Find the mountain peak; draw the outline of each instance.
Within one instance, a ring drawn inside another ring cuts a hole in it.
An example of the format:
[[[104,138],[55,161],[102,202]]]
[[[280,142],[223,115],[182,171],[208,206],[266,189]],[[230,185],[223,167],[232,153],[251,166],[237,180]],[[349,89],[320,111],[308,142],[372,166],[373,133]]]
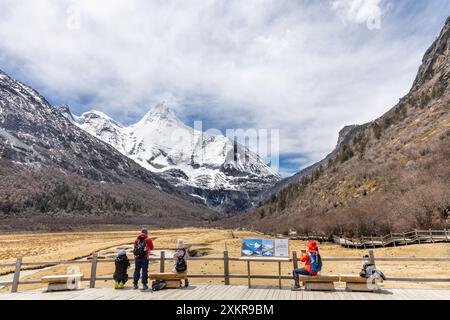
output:
[[[344,141],[348,140],[347,139],[351,134],[353,132],[358,128],[361,126],[359,125],[353,124],[355,125],[348,125],[342,128],[339,132],[337,146],[338,148]]]
[[[70,110],[70,109],[69,105],[65,104],[60,104],[62,105],[57,105],[53,106],[53,108],[65,117],[72,122],[74,121],[74,118]]]
[[[167,106],[165,102],[161,102],[157,104],[157,105],[150,109],[150,111],[146,114],[149,116],[153,116],[153,117],[157,116],[162,117],[166,117],[170,115],[176,116],[175,115],[175,113]]]
[[[109,116],[104,113],[100,111],[94,110],[89,110],[91,111],[84,112],[82,115],[82,117],[85,117],[104,118],[108,120],[112,120]]]
[[[123,126],[122,125],[110,117],[106,114],[100,111],[94,110],[90,110],[92,111],[84,112],[78,119],[79,124],[82,124],[87,122],[90,123],[95,123],[104,125],[108,125],[111,124],[121,128]]]
[[[165,114],[170,112],[170,110],[166,104],[165,102],[161,102],[159,103],[150,109],[149,113],[156,114]]]
[[[176,115],[165,103],[166,102],[161,102],[150,109],[145,115],[138,123],[139,124],[144,124],[159,121],[161,120],[166,121],[174,121],[178,122],[180,121]]]

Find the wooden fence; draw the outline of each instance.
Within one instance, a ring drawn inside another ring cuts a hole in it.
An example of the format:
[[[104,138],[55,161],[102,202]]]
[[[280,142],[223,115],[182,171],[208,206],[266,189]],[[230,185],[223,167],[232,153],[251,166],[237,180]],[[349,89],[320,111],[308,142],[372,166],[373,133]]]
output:
[[[248,279],[248,285],[250,286],[251,279],[271,279],[278,280],[278,284],[281,289],[281,281],[292,279],[292,275],[282,275],[281,263],[291,263],[294,269],[298,267],[297,251],[292,251],[292,258],[278,259],[270,259],[272,258],[253,260],[241,260],[243,258],[229,257],[228,251],[224,251],[223,257],[206,257],[190,258],[190,261],[223,261],[223,273],[219,274],[189,274],[189,278],[215,278],[224,279],[224,285],[230,285],[230,279]],[[20,274],[23,266],[49,267],[61,265],[91,264],[90,278],[84,278],[83,281],[89,281],[89,288],[95,288],[97,281],[104,281],[113,280],[113,277],[97,277],[97,265],[100,263],[114,263],[114,259],[98,259],[97,253],[93,253],[91,261],[85,260],[62,261],[58,262],[24,262],[21,256],[17,257],[16,263],[4,264],[0,264],[0,268],[15,267],[13,281],[11,282],[0,282],[0,286],[11,286],[11,292],[17,292],[20,284],[38,284],[42,282],[38,280],[32,281],[20,281]],[[274,275],[255,275],[250,272],[250,262],[269,262],[278,263],[278,274]],[[380,261],[423,262],[450,262],[450,258],[375,258],[373,250],[369,250],[369,256],[372,262]],[[448,278],[427,278],[387,277],[387,281],[427,282],[450,282],[450,274]],[[247,274],[230,274],[230,261],[234,261],[247,262]],[[162,250],[159,258],[149,258],[150,261],[159,261],[159,272],[165,272],[165,262],[173,260],[165,258],[165,252]],[[323,261],[336,261],[343,262],[356,261],[363,262],[364,258],[323,258]]]
[[[364,236],[357,238],[347,238],[339,236],[333,236],[333,241],[345,247],[361,249],[381,247],[392,246],[396,246],[425,243],[446,242],[450,242],[450,231],[446,229],[442,230],[414,230],[409,232],[397,233],[390,233],[384,236]]]

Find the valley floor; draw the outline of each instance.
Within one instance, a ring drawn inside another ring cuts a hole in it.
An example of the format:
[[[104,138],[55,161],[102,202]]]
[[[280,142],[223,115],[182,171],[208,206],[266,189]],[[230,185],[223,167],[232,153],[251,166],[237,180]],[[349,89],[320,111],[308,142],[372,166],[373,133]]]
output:
[[[15,257],[20,254],[24,256],[24,262],[43,261],[54,261],[86,259],[95,251],[100,251],[100,257],[112,258],[120,248],[130,248],[137,231],[98,231],[94,232],[33,233],[0,234],[0,264],[15,262]],[[197,255],[207,257],[222,257],[226,247],[231,257],[240,257],[241,238],[263,238],[268,237],[254,232],[213,229],[182,228],[180,229],[166,229],[150,230],[150,234],[154,240],[156,255],[160,250],[174,250],[177,239],[182,238]],[[389,262],[381,261],[376,264],[388,277],[450,278],[450,262]],[[374,249],[375,257],[413,257],[444,258],[450,256],[450,243],[426,244]],[[323,274],[358,274],[361,268],[361,262],[324,261]],[[324,258],[339,257],[360,257],[368,252],[364,250],[349,249],[330,243],[320,244],[321,253]],[[223,274],[223,261],[193,261],[189,262],[189,272],[193,274]],[[392,282],[384,282],[383,288],[423,288],[450,289],[450,283],[426,283]],[[58,266],[37,270],[28,270],[22,273],[21,280],[39,280],[43,275],[67,273],[67,266]],[[252,267],[252,274],[265,275],[278,275],[278,264],[269,262],[253,262]],[[97,275],[101,277],[110,277],[113,272],[113,263],[106,262],[98,264]],[[230,273],[246,275],[246,263],[242,261],[230,261]],[[289,251],[299,251],[305,249],[305,241],[291,240]],[[0,282],[11,281],[11,268],[1,268],[0,273]],[[223,283],[223,279],[191,279],[192,284],[200,283],[215,284]],[[277,285],[279,280],[253,279],[252,283],[256,285]],[[282,275],[292,275],[292,263],[282,263]],[[38,289],[44,287],[40,283],[31,285],[20,285],[19,291]],[[79,264],[80,271],[88,276],[90,272],[90,264]],[[231,279],[232,285],[245,285],[248,279]],[[111,286],[110,281],[97,281],[97,286]],[[155,263],[150,266],[152,272],[159,270],[159,265]],[[172,262],[167,260],[166,270],[172,269]],[[283,280],[283,286],[291,285],[291,281]],[[0,292],[6,293],[11,288],[3,287]],[[170,251],[165,256],[170,257]]]

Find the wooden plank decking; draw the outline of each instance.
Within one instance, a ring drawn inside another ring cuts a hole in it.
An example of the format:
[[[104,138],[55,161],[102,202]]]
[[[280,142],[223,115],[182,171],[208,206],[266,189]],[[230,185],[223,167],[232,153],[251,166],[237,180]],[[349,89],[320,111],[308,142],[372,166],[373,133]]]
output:
[[[348,292],[341,289],[333,292],[292,291],[287,286],[280,289],[278,287],[256,286],[250,289],[246,286],[205,285],[200,284],[196,284],[189,287],[175,290],[164,290],[156,292],[148,291],[134,290],[129,287],[122,290],[115,290],[111,287],[102,287],[91,289],[84,289],[75,291],[57,292],[44,292],[40,290],[6,294],[0,294],[0,300],[175,300],[287,300],[423,300],[450,300],[450,290],[416,289],[387,289],[380,293],[370,293]]]
[[[333,242],[347,248],[352,248],[361,249],[391,246],[396,246],[426,243],[445,242],[450,242],[450,231],[446,229],[442,230],[414,230],[409,232],[397,233],[391,233],[385,236],[371,236],[369,237],[365,236],[355,239],[342,237],[334,235],[333,238]]]

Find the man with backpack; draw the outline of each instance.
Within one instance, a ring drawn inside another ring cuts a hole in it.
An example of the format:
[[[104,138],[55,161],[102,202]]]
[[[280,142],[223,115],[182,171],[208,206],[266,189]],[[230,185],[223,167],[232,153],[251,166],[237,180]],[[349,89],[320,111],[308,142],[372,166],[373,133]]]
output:
[[[143,289],[146,290],[148,289],[148,273],[149,261],[148,259],[150,250],[154,249],[153,243],[151,239],[148,235],[148,230],[144,227],[141,232],[137,237],[134,242],[134,247],[135,265],[135,269],[133,278],[134,282],[134,289],[138,289],[138,282],[140,278],[142,269],[142,279]]]
[[[300,288],[299,279],[299,275],[314,276],[320,272],[322,268],[322,261],[317,244],[314,240],[313,240],[308,243],[308,249],[306,253],[301,257],[300,261],[305,263],[305,267],[293,270],[294,281],[295,281],[294,289]]]

